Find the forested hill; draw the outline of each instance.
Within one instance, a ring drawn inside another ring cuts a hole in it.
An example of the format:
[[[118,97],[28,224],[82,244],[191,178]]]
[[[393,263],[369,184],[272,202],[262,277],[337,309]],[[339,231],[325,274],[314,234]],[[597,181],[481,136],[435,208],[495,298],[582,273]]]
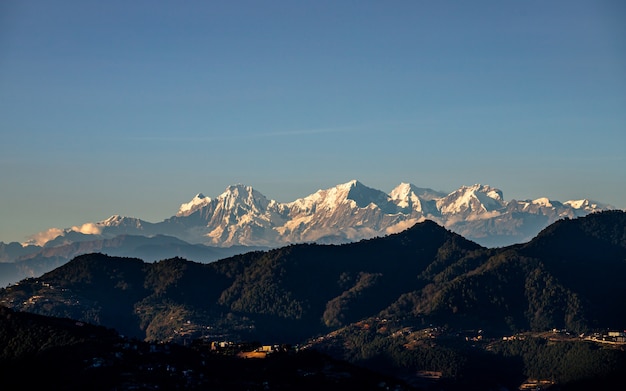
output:
[[[614,298],[626,297],[626,287],[622,282],[626,272],[626,212],[612,211],[593,214],[583,218],[559,221],[544,230],[529,243],[503,248],[484,256],[462,258],[451,266],[431,278],[431,283],[424,288],[404,295],[384,312],[385,316],[406,317],[408,312],[414,317],[437,323],[460,327],[470,326],[503,332],[509,331],[559,329],[565,328],[581,333],[592,329],[607,328],[623,329],[626,324],[626,308]]]
[[[118,329],[122,333],[149,339],[176,339],[206,336],[297,342],[370,317],[380,316],[413,324],[438,324],[461,328],[478,328],[503,333],[520,330],[541,330],[564,327],[580,332],[600,327],[625,327],[626,311],[613,298],[626,296],[620,276],[626,275],[625,212],[613,211],[594,214],[578,219],[560,221],[549,227],[527,244],[497,249],[486,249],[427,220],[401,233],[344,245],[293,245],[265,252],[253,252],[208,264],[200,264],[176,258],[148,264],[138,259],[110,257],[100,254],[83,255],[39,278],[25,280],[0,292],[0,304],[41,314],[69,317]]]

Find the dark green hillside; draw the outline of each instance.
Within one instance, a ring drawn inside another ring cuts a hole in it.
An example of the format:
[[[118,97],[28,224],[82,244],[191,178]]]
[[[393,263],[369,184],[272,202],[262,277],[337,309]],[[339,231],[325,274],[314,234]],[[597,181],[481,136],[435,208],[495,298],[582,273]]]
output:
[[[136,259],[110,257],[100,254],[81,256],[36,280],[27,280],[0,292],[0,301],[11,307],[48,315],[67,316],[116,328],[126,334],[149,339],[177,339],[226,334],[239,338],[268,339],[295,342],[377,315],[420,325],[432,323],[462,329],[481,329],[494,333],[563,328],[581,332],[600,327],[621,328],[626,322],[626,311],[614,297],[626,297],[625,287],[621,282],[626,270],[626,247],[624,243],[624,212],[605,212],[574,220],[563,220],[545,230],[528,244],[499,249],[485,249],[429,221],[421,223],[401,233],[345,245],[295,245],[264,252],[253,252],[205,265],[175,258],[150,264]]]
[[[144,286],[145,272],[145,264],[141,259],[112,257],[97,253],[79,256],[66,264],[28,283],[25,282],[12,288],[16,292],[32,289],[34,294],[43,297],[32,299],[27,307],[29,311],[51,316],[69,317],[96,324],[100,324],[115,328],[131,335],[137,336],[141,334],[135,327],[128,327],[136,321],[133,312],[134,304],[148,293]]]
[[[136,286],[131,283],[135,281],[141,281],[144,277],[144,263],[141,259],[131,258],[110,257],[102,254],[95,253],[77,257],[68,263],[54,270],[43,275],[42,279],[57,285],[61,288],[70,287],[105,296],[116,290],[125,291],[143,290],[143,286]]]
[[[416,371],[437,372],[442,389],[516,388],[524,378],[536,374],[557,377],[561,383],[582,384],[594,377],[612,378],[623,363],[623,347],[618,345],[616,354],[604,349],[587,349],[576,335],[593,331],[622,330],[626,329],[626,308],[621,304],[626,294],[622,279],[626,273],[625,212],[604,212],[573,220],[559,221],[528,243],[499,249],[485,249],[427,220],[399,234],[343,245],[294,245],[269,251],[244,254],[205,265],[175,258],[147,264],[138,259],[110,257],[102,254],[84,255],[37,279],[28,279],[0,291],[0,304],[25,311],[71,318],[115,328],[123,334],[143,339],[189,343],[198,338],[211,341],[262,341],[266,343],[302,343],[315,339],[314,346],[338,357],[422,382]],[[505,337],[529,331],[534,337],[552,328],[573,331],[562,350],[552,348],[551,341],[508,351],[510,345],[491,344]],[[593,366],[590,357],[606,361],[609,371]],[[562,354],[563,360],[550,363],[550,357]],[[537,359],[526,351],[536,349]],[[498,367],[498,377],[491,372]]]
[[[481,250],[480,246],[427,221],[399,234],[340,246],[296,245],[265,252],[255,252],[233,257],[210,264],[198,264],[178,258],[147,264],[135,259],[110,257],[100,254],[83,255],[36,280],[25,280],[21,284],[7,288],[0,296],[3,301],[13,307],[47,315],[66,316],[113,327],[128,335],[140,335],[149,339],[165,339],[191,335],[235,331],[243,338],[278,338],[294,342],[377,313],[395,301],[399,295],[419,289],[428,283],[430,276],[454,263],[458,258]]]
[[[561,342],[555,343],[543,338],[527,338],[511,341],[500,341],[489,345],[489,351],[505,359],[517,357],[523,362],[525,376],[536,379],[549,379],[564,385],[563,389],[581,390],[586,389],[621,389],[626,383],[623,374],[626,369],[626,352],[621,349],[600,346],[595,344],[580,342]]]
[[[418,319],[423,319],[421,324],[432,323],[462,329],[483,329],[498,334],[515,332],[525,330],[545,330],[553,327],[576,329],[586,326],[578,297],[548,273],[539,260],[520,256],[514,252],[506,252],[488,258],[487,262],[472,271],[450,279],[440,279],[421,290],[404,295],[384,312],[386,316],[397,317],[407,317],[407,312]]]
[[[626,285],[624,281],[626,274],[626,213],[619,211],[608,211],[594,214],[575,220],[561,220],[545,229],[534,239],[519,250],[521,254],[541,259],[547,271],[579,298],[589,322],[588,326],[592,328],[610,327],[615,328],[623,328],[626,323],[626,306],[620,302],[626,297]]]
[[[583,218],[573,219],[562,219],[547,227],[543,230],[532,240],[523,246],[527,250],[541,251],[543,255],[547,253],[554,254],[563,252],[570,253],[574,253],[579,251],[584,248],[591,252],[594,249],[575,241],[581,237],[594,239],[599,243],[605,243],[607,250],[612,249],[611,253],[617,253],[626,249],[626,212],[619,210],[610,210],[591,214]]]
[[[626,325],[626,309],[618,298],[626,297],[626,286],[622,283],[626,272],[626,212],[615,211],[595,214],[574,220],[563,220],[546,229],[528,244],[501,249],[470,253],[437,274],[427,275],[433,281],[421,289],[403,295],[382,314],[396,318],[412,317],[424,323],[434,323],[459,328],[482,329],[503,333],[525,330],[545,330],[553,328],[565,328],[579,332],[605,327],[620,329]]]
[[[293,337],[298,337],[297,333],[314,334],[373,315],[390,305],[401,293],[425,286],[425,281],[418,276],[434,263],[442,267],[452,262],[457,256],[479,250],[480,246],[446,230],[432,222],[427,221],[399,234],[340,246],[294,245],[262,254],[258,260],[237,277],[232,285],[223,292],[219,302],[234,311],[251,316],[262,314],[265,319],[283,319],[290,325]]]
[[[621,390],[626,384],[623,374],[626,369],[626,351],[623,345],[596,343],[559,333],[521,333],[505,338],[487,335],[479,330],[461,330],[434,326],[422,328],[407,325],[390,319],[371,318],[343,328],[311,343],[313,348],[375,370],[402,378],[419,389],[434,390],[481,390],[518,389],[528,379],[541,380],[550,385],[548,389],[557,391],[594,389],[611,390]],[[527,389],[539,389],[535,386]]]

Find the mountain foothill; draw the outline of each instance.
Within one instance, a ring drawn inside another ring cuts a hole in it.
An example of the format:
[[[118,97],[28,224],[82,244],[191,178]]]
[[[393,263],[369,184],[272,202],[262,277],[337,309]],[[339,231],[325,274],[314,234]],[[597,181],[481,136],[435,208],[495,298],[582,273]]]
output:
[[[305,345],[331,356],[416,381],[413,386],[426,390],[429,386],[416,380],[415,370],[426,370],[442,379],[437,389],[461,389],[454,387],[509,386],[528,377],[552,379],[552,384],[579,386],[624,380],[616,375],[626,368],[624,348],[606,349],[590,343],[555,342],[539,336],[551,329],[577,336],[626,328],[626,312],[622,302],[626,294],[626,213],[622,211],[602,211],[571,219],[560,219],[546,227],[528,242],[495,248],[486,248],[428,219],[400,232],[345,244],[293,244],[274,249],[253,251],[208,263],[199,263],[176,257],[153,262],[95,253],[81,255],[40,277],[23,280],[0,291],[0,304],[12,310],[62,318],[113,328],[120,333],[140,340],[185,343],[194,340],[267,341]],[[511,336],[518,336],[510,345],[501,341]],[[488,366],[502,368],[498,376]]]

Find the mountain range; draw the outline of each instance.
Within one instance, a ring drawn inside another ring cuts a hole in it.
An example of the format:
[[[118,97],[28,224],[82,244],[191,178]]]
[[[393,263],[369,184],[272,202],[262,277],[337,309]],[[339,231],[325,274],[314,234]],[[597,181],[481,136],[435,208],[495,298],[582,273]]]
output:
[[[294,243],[346,243],[399,232],[418,222],[429,219],[483,246],[495,247],[528,241],[542,229],[561,218],[574,218],[612,207],[585,199],[562,202],[542,198],[522,201],[513,200],[505,201],[501,190],[485,185],[464,186],[448,194],[404,182],[388,193],[368,187],[356,179],[287,203],[270,200],[250,186],[240,185],[229,186],[222,194],[214,198],[198,194],[188,202],[181,205],[175,215],[160,222],[152,223],[136,218],[116,215],[99,222],[89,222],[70,228],[53,228],[35,235],[26,243],[0,243],[0,287],[27,277],[39,275],[83,253],[99,251],[112,255],[133,256],[148,260],[155,260],[175,256],[206,262],[256,249],[274,248]]]
[[[190,201],[181,205],[175,215],[159,223],[151,223],[137,218],[115,215],[105,220],[67,229],[54,228],[34,236],[29,244],[51,247],[74,242],[113,237],[120,235],[169,235],[190,243],[224,247],[235,245],[277,247],[293,243],[313,242],[322,243],[344,243],[399,232],[424,219],[429,219],[484,246],[501,246],[528,241],[543,228],[561,218],[583,216],[594,211],[610,209],[613,207],[584,199],[562,202],[542,198],[522,201],[513,200],[505,201],[501,190],[485,185],[464,186],[449,194],[426,188],[420,188],[408,183],[401,184],[388,193],[368,187],[356,179],[287,203],[270,200],[250,186],[240,185],[229,186],[224,193],[214,198],[198,194]]]
[[[625,330],[626,312],[618,299],[626,296],[623,278],[626,273],[626,211],[604,211],[573,219],[562,219],[548,226],[529,242],[498,248],[485,248],[427,219],[399,233],[340,245],[296,244],[270,250],[249,252],[206,264],[175,258],[149,263],[135,258],[115,257],[98,253],[81,255],[50,272],[0,290],[0,304],[13,310],[66,318],[113,328],[125,335],[151,341],[264,341],[305,344],[335,357],[399,374],[419,368],[437,372],[452,382],[481,372],[480,387],[487,381],[497,381],[489,389],[521,380],[517,376],[552,379],[562,382],[591,378],[610,369],[611,377],[624,370],[624,352],[618,349],[600,349],[585,342],[547,342],[545,330],[566,330],[576,336],[609,330]],[[519,336],[519,343],[502,343],[502,336]],[[496,364],[503,371],[501,376],[493,376]]]
[[[14,308],[48,315],[65,316],[118,328],[125,334],[151,339],[177,339],[176,331],[189,319],[193,325],[209,325],[216,330],[225,327],[231,332],[267,338],[273,332],[285,339],[289,336],[296,340],[380,314],[390,319],[410,317],[417,321],[508,332],[519,330],[542,330],[555,327],[581,332],[600,327],[624,327],[626,314],[611,298],[626,296],[626,287],[620,282],[626,271],[626,212],[612,211],[593,214],[573,220],[561,220],[549,226],[530,242],[497,249],[485,248],[428,220],[397,234],[340,245],[299,244],[266,251],[254,251],[206,264],[188,261],[178,257],[148,264],[139,259],[92,254],[82,255],[36,279],[25,280],[0,292],[0,303]]]

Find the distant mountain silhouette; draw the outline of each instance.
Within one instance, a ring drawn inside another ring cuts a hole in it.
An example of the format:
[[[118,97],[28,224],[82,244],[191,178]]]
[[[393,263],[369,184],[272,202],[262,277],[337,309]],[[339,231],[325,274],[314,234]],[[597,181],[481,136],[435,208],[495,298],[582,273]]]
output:
[[[21,253],[17,252],[17,247],[22,248],[17,242],[5,246],[13,248],[13,252],[5,251],[16,256],[11,262],[0,263],[0,286],[6,286],[25,278],[39,276],[60,266],[79,255],[96,252],[100,252],[114,256],[137,257],[149,262],[178,256],[199,262],[209,262],[254,250],[263,249],[259,247],[234,246],[228,247],[214,247],[197,244],[190,244],[174,237],[162,235],[149,237],[138,235],[120,235],[113,238],[71,242],[62,245],[41,247],[35,246],[24,247]],[[91,240],[92,236],[87,235]]]

